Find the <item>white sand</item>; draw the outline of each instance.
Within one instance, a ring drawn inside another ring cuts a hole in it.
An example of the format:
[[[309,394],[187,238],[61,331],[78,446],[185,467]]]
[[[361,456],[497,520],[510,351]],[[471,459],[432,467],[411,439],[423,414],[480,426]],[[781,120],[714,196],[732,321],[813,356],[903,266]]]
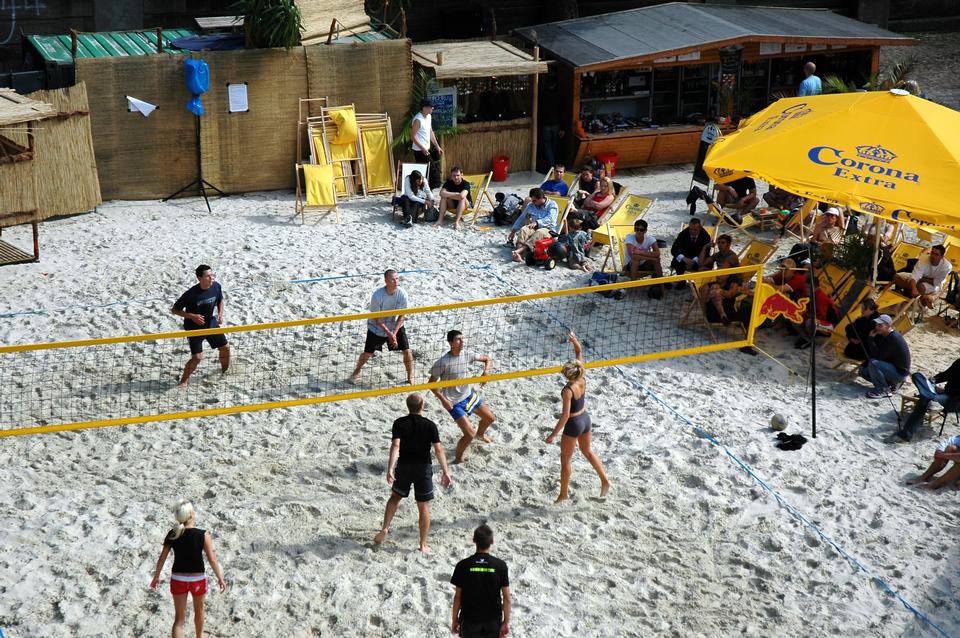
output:
[[[705,635],[933,635],[910,612],[782,508],[734,462],[642,390],[644,386],[721,442],[842,548],[951,634],[960,633],[957,491],[932,494],[903,485],[932,458],[934,436],[927,428],[913,445],[883,444],[896,422],[890,403],[865,400],[865,386],[819,367],[819,437],[797,452],[778,451],[766,423],[775,411],[788,417],[791,433],[805,429],[810,411],[804,382],[769,360],[733,351],[598,371],[590,375],[589,405],[596,426],[594,442],[615,487],[606,501],[597,500],[598,480],[582,457],[576,459],[571,502],[555,508],[559,451],[543,443],[558,408],[559,378],[546,377],[488,385],[485,395],[499,416],[492,446],[474,446],[465,465],[454,468],[455,486],[433,502],[432,555],[416,553],[416,511],[404,502],[385,546],[372,548],[389,490],[384,480],[390,422],[403,412],[398,397],[199,420],[7,439],[0,445],[0,627],[10,636],[166,635],[173,617],[168,562],[160,592],[147,589],[162,537],[173,521],[168,509],[180,496],[195,499],[201,527],[210,528],[231,589],[207,597],[207,636],[449,636],[450,576],[456,561],[472,553],[471,529],[486,519],[498,536],[493,552],[511,565],[515,636]],[[211,262],[229,295],[228,323],[239,324],[355,311],[365,304],[378,276],[295,286],[287,280],[328,274],[377,273],[386,267],[439,268],[485,263],[522,292],[570,287],[586,278],[563,267],[551,272],[510,263],[502,231],[403,230],[392,222],[384,198],[358,199],[343,205],[344,224],[294,224],[291,193],[261,193],[215,200],[209,215],[200,200],[107,203],[95,213],[44,223],[41,263],[0,268],[0,313],[47,309],[47,314],[0,317],[0,343],[19,343],[178,329],[167,308],[191,281],[196,263]],[[683,201],[690,173],[682,167],[641,170],[621,181],[660,200],[648,217],[653,234],[670,239],[688,215]],[[416,305],[505,294],[505,286],[484,273],[435,276],[410,274],[402,281]],[[916,369],[938,372],[955,359],[960,336],[929,320],[909,334]],[[776,334],[760,334],[758,343],[789,366],[803,371],[807,355]],[[458,430],[432,399],[426,414],[437,421],[451,457]],[[208,359],[197,374],[199,382],[216,371]],[[27,229],[14,229],[3,237],[26,242]]]

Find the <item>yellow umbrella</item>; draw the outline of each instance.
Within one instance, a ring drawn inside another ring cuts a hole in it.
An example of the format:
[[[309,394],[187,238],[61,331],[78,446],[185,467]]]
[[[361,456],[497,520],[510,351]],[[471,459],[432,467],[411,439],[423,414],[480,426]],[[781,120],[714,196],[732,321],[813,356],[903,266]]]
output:
[[[737,131],[714,142],[703,164],[708,175],[718,182],[747,175],[765,180],[797,195],[936,231],[960,235],[960,113],[896,89],[890,91],[853,93],[781,99],[742,123]]]

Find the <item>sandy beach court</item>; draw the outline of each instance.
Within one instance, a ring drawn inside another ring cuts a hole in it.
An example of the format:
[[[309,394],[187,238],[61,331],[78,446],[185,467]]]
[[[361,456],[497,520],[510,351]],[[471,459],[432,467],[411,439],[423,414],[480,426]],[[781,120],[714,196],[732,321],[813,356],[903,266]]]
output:
[[[199,527],[211,530],[229,588],[207,596],[207,636],[447,636],[453,587],[448,583],[456,562],[472,553],[471,531],[486,520],[497,535],[492,551],[510,566],[514,636],[927,636],[960,634],[957,490],[931,493],[904,485],[930,463],[937,435],[927,427],[908,445],[882,442],[897,427],[892,402],[865,400],[867,385],[818,368],[818,436],[796,452],[779,451],[768,423],[774,413],[786,417],[789,433],[808,433],[809,393],[804,377],[808,354],[775,332],[759,332],[757,344],[781,362],[734,351],[590,371],[587,404],[595,422],[594,443],[614,486],[602,501],[596,476],[582,457],[576,456],[570,501],[557,507],[559,448],[545,443],[559,410],[560,375],[491,383],[481,391],[498,416],[491,445],[472,445],[465,464],[452,467],[454,484],[433,502],[432,554],[417,553],[416,507],[404,501],[384,546],[372,545],[389,491],[385,476],[391,422],[405,413],[402,395],[230,416],[4,439],[0,454],[0,627],[8,637],[167,635],[174,615],[166,579],[156,593],[147,588],[163,537],[174,521],[169,510],[180,497],[194,500]],[[551,271],[511,263],[503,228],[401,228],[384,197],[356,198],[342,204],[343,221],[294,222],[292,193],[268,192],[214,199],[208,214],[201,200],[107,202],[92,213],[43,223],[41,262],[0,269],[0,344],[14,344],[178,330],[170,305],[193,281],[196,264],[211,263],[225,292],[228,326],[362,312],[387,266],[403,270],[401,284],[415,306],[576,287],[590,276],[561,267]],[[689,216],[684,202],[691,167],[660,167],[617,176],[631,191],[658,199],[646,218],[654,235],[671,241]],[[916,369],[937,373],[956,359],[960,335],[932,318],[908,333]],[[449,458],[460,432],[431,396],[424,415],[437,422]],[[199,393],[227,382],[209,356],[191,381]],[[524,194],[536,177],[523,174],[491,189]],[[187,354],[158,376],[162,393],[174,385]],[[362,346],[362,334],[333,354],[352,362]],[[29,228],[5,231],[4,238],[23,243]],[[597,311],[614,315],[625,307],[611,300]],[[141,363],[134,354],[126,360],[133,374]],[[480,343],[497,335],[465,335]],[[951,416],[944,433],[958,433]]]

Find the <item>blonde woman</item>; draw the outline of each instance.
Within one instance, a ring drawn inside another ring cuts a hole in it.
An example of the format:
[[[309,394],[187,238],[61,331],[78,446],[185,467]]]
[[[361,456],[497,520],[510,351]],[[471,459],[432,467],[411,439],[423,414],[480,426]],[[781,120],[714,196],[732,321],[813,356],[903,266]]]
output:
[[[162,549],[150,587],[154,590],[158,586],[161,572],[170,550],[174,551],[174,561],[170,583],[170,590],[173,596],[175,608],[175,618],[172,630],[173,638],[183,638],[188,593],[192,594],[194,607],[194,624],[197,638],[202,638],[204,619],[204,598],[207,588],[203,557],[204,551],[216,576],[218,585],[221,591],[225,591],[226,585],[213,547],[210,532],[195,527],[196,514],[193,506],[188,500],[182,500],[175,506],[174,513],[177,523],[165,537]]]
[[[565,501],[569,496],[568,491],[572,470],[572,457],[577,445],[596,471],[601,481],[600,497],[604,497],[611,486],[599,457],[591,449],[591,420],[585,406],[586,371],[583,362],[582,347],[575,334],[572,332],[567,336],[574,349],[575,359],[564,364],[561,371],[568,382],[561,391],[562,413],[552,433],[547,437],[546,442],[551,445],[559,433],[563,431],[560,444],[561,448],[561,478],[560,493],[556,502]]]

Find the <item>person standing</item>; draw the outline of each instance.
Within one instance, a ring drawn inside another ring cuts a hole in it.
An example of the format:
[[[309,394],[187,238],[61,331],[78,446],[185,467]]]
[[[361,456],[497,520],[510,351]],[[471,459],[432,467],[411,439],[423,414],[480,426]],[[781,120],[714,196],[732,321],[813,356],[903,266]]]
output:
[[[184,319],[183,330],[195,330],[216,328],[222,326],[224,319],[224,301],[221,287],[209,265],[202,264],[194,270],[198,283],[186,291],[174,304],[171,309],[172,313]],[[180,388],[185,385],[203,357],[203,343],[205,339],[211,347],[218,350],[222,374],[227,372],[230,362],[230,348],[226,337],[223,333],[188,338],[191,357],[185,365],[179,383]]]
[[[455,385],[437,389],[431,389],[433,393],[455,421],[462,432],[462,436],[457,443],[454,464],[462,463],[465,450],[476,437],[488,443],[493,440],[485,434],[487,429],[496,419],[495,415],[470,385]],[[464,350],[464,338],[459,330],[452,330],[447,333],[447,341],[450,348],[449,352],[436,361],[431,368],[429,382],[454,380],[470,377],[469,366],[474,363],[481,362],[485,365],[481,376],[486,376],[490,371],[492,360],[489,356],[478,354]],[[475,411],[480,417],[478,429],[474,430],[470,417]]]
[[[551,445],[562,429],[561,446],[561,474],[560,493],[556,501],[558,503],[567,499],[569,484],[572,473],[572,458],[577,445],[599,476],[601,483],[600,498],[604,497],[609,489],[610,483],[599,458],[591,449],[592,424],[590,416],[585,407],[586,370],[583,363],[582,346],[574,333],[570,331],[568,338],[574,349],[575,359],[564,364],[561,371],[567,382],[561,392],[562,412],[553,430],[545,441]]]
[[[502,638],[508,635],[511,612],[511,596],[507,563],[489,554],[493,541],[493,533],[489,526],[482,524],[474,530],[473,539],[477,552],[456,565],[451,581],[455,588],[452,609],[451,632],[463,638]]]
[[[408,496],[412,484],[419,513],[419,551],[430,552],[427,540],[431,522],[430,515],[430,502],[434,497],[432,464],[430,458],[430,448],[432,447],[442,468],[442,484],[446,489],[452,482],[444,450],[440,442],[437,425],[422,416],[424,401],[422,395],[414,393],[407,397],[406,402],[409,414],[394,421],[392,428],[392,439],[388,460],[386,480],[392,487],[392,492],[386,504],[382,527],[372,541],[376,544],[381,544],[389,533],[390,525],[402,499]]]
[[[382,350],[382,346],[386,343],[389,351],[401,351],[406,372],[408,384],[413,384],[413,356],[409,346],[404,325],[406,315],[401,315],[367,319],[367,333],[363,352],[359,357],[355,368],[350,378],[351,384],[357,384],[363,367],[373,355],[374,352]],[[384,274],[385,285],[373,292],[369,308],[369,312],[400,310],[408,307],[408,300],[405,291],[399,287],[399,273],[393,269],[388,269]]]
[[[411,139],[414,156],[417,162],[426,163],[428,167],[428,185],[431,190],[437,187],[440,182],[439,168],[433,157],[430,150],[435,146],[440,156],[445,152],[437,141],[432,125],[433,104],[428,99],[420,102],[420,110],[414,117],[411,124]]]
[[[172,528],[165,538],[150,587],[155,590],[158,586],[161,572],[170,550],[174,551],[174,560],[170,583],[170,590],[174,600],[175,610],[175,618],[172,630],[173,638],[183,638],[188,593],[192,595],[194,607],[194,621],[196,637],[203,637],[204,613],[204,598],[207,592],[207,585],[203,557],[204,552],[215,574],[220,592],[226,591],[226,584],[220,566],[213,548],[212,538],[209,532],[195,527],[196,517],[193,505],[187,499],[178,503],[174,510],[177,525]]]
[[[812,62],[807,62],[803,68],[805,79],[799,84],[798,97],[821,95],[822,91],[822,86],[821,79],[815,75],[816,71],[816,65]]]

